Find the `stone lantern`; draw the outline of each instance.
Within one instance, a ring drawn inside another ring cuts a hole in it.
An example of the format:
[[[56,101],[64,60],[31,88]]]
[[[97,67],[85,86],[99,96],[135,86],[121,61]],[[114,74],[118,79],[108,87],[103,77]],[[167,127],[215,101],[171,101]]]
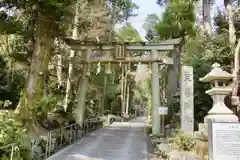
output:
[[[205,128],[207,129],[207,125],[209,122],[238,122],[238,116],[234,115],[232,110],[231,110],[225,105],[224,100],[225,96],[231,93],[232,89],[229,85],[228,87],[226,83],[234,77],[229,73],[221,69],[219,64],[215,62],[212,66],[213,70],[204,77],[199,79],[202,82],[207,82],[211,83],[211,89],[206,91],[206,94],[208,94],[212,97],[213,101],[213,106],[208,113],[208,114],[204,119]]]
[[[211,89],[207,90],[205,94],[209,94],[212,97],[213,101],[213,105],[211,109],[209,111],[207,116],[205,116],[204,120],[204,124],[199,124],[199,131],[195,132],[196,147],[195,150],[200,159],[207,160],[208,160],[208,123],[217,122],[238,122],[238,118],[237,116],[233,114],[232,110],[231,110],[225,105],[224,100],[225,96],[232,92],[232,87],[227,84],[229,80],[231,80],[233,77],[229,72],[223,71],[218,63],[214,63],[212,66],[213,69],[204,77],[199,79],[202,82],[207,82],[211,83]]]

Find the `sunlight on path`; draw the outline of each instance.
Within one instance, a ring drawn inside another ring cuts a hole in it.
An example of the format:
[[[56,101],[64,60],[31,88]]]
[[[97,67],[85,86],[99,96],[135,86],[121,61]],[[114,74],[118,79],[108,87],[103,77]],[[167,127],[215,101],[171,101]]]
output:
[[[146,118],[144,117],[139,117],[128,122],[117,122],[113,123],[110,127],[103,128],[93,132],[87,135],[80,140],[74,144],[50,157],[46,160],[147,160],[147,139],[144,131]]]

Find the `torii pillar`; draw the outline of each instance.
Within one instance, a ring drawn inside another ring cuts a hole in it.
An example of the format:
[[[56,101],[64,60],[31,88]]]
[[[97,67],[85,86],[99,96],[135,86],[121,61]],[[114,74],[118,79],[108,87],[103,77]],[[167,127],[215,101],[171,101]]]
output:
[[[151,51],[151,55],[150,59],[137,58],[133,56],[128,58],[129,59],[114,59],[114,57],[107,57],[103,55],[101,57],[97,58],[89,58],[86,60],[82,62],[85,63],[99,63],[97,62],[106,63],[115,63],[120,64],[118,63],[124,64],[122,63],[129,64],[129,63],[136,64],[140,63],[144,64],[148,64],[151,63],[152,65],[152,133],[154,134],[164,132],[160,129],[163,127],[161,121],[160,116],[158,112],[158,107],[160,107],[159,73],[159,64],[165,64],[169,65],[174,63],[172,58],[158,55],[158,52],[164,51],[164,52],[173,50],[181,43],[182,39],[180,38],[173,39],[167,40],[163,40],[156,43],[144,43],[146,42],[130,43],[128,42],[123,44],[115,42],[114,44],[112,43],[105,43],[85,42],[81,42],[83,41],[73,39],[65,38],[65,42],[70,46],[72,50],[85,50],[89,48],[93,51],[97,50],[104,51],[116,51],[116,46],[119,45],[123,45],[125,49],[126,52],[134,52],[138,51],[142,52],[147,51]]]
[[[152,65],[152,134],[162,133],[161,132],[161,121],[160,116],[158,112],[158,107],[160,107],[160,95],[159,74],[159,69],[158,62],[153,62]],[[158,51],[154,49],[152,49],[151,52],[151,57],[152,59],[156,59],[158,55],[157,54]]]

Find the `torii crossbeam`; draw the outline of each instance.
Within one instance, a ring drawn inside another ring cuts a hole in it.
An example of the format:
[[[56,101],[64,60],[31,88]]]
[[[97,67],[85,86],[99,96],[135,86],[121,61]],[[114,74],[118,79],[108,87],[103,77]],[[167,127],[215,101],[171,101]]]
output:
[[[124,47],[124,51],[127,52],[131,52],[154,51],[158,52],[165,51],[170,51],[174,50],[177,46],[179,46],[182,40],[183,39],[179,38],[168,40],[163,40],[155,43],[141,42],[126,42],[122,43],[116,42],[109,43],[105,42],[100,42],[100,43],[89,41],[83,41],[67,38],[65,38],[65,42],[69,45],[72,50],[78,50],[83,51],[89,49],[93,51],[116,51],[117,46],[121,46]],[[173,60],[169,57],[157,55],[155,58],[151,57],[151,56],[146,58],[136,57],[131,57],[130,53],[129,56],[125,56],[121,59],[116,59],[113,55],[109,56],[105,56],[104,54],[100,56],[102,57],[94,57],[94,58],[89,55],[88,58],[81,62],[92,63],[99,63],[97,62],[106,63],[138,63],[147,64],[151,63],[156,62],[164,64],[173,64]]]

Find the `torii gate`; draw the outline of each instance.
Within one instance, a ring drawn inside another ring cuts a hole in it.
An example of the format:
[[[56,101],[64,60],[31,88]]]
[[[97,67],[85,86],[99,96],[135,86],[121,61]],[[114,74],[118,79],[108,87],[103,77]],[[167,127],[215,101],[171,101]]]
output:
[[[106,42],[107,43],[99,42],[82,41],[74,39],[66,38],[65,37],[65,41],[72,50],[81,51],[84,55],[85,59],[81,62],[85,64],[98,63],[109,63],[130,64],[128,63],[135,64],[147,64],[151,63],[152,67],[152,133],[159,133],[163,132],[162,127],[164,127],[158,112],[158,107],[160,107],[160,102],[159,79],[159,74],[158,76],[159,69],[159,65],[164,65],[164,64],[172,66],[178,65],[177,66],[178,71],[180,62],[178,62],[180,57],[180,47],[182,39],[180,38],[172,39],[168,40],[164,40],[154,43],[142,42],[130,43],[132,42],[127,43],[123,43],[113,42],[112,43]],[[145,51],[150,52],[150,57],[146,58],[136,57],[131,57],[129,52],[143,52]],[[158,52],[162,52],[174,51],[177,56],[170,54],[172,57],[162,56],[158,55]],[[96,50],[101,51],[108,51],[107,54],[102,54],[97,57],[92,55]],[[85,100],[86,94],[80,96]],[[173,69],[171,70],[176,70],[176,67],[169,67]],[[82,104],[84,109],[86,104]],[[108,53],[113,51],[115,54]],[[178,57],[177,59],[173,57]]]

